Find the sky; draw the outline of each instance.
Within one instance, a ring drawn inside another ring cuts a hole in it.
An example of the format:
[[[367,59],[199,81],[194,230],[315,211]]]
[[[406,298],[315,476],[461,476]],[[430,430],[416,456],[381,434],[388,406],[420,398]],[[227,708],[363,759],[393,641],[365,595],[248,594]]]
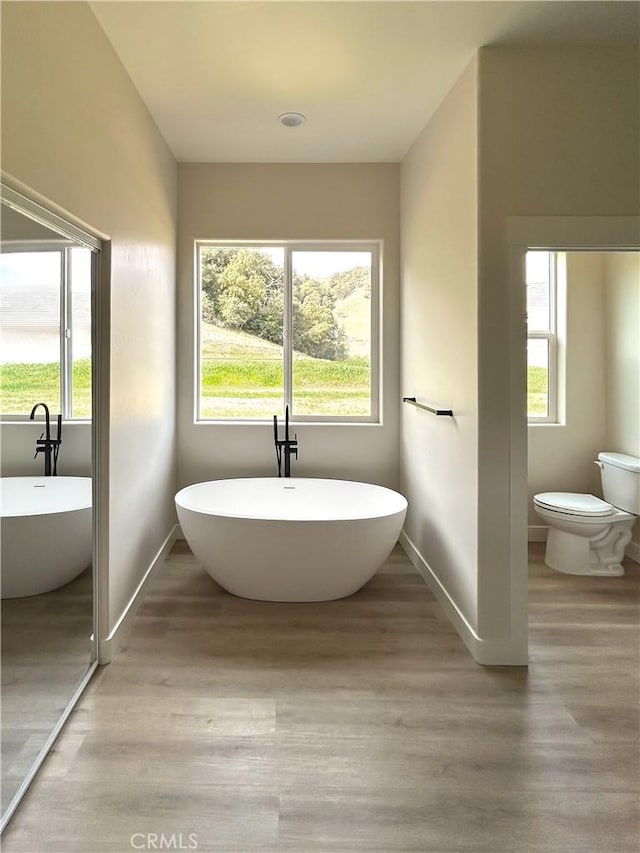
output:
[[[292,260],[294,271],[301,274],[306,274],[318,279],[326,278],[337,272],[342,272],[360,266],[370,266],[371,257],[369,252],[346,251],[302,251],[293,249],[292,254]],[[275,264],[283,265],[284,252],[282,248],[259,247],[259,251],[269,255]]]

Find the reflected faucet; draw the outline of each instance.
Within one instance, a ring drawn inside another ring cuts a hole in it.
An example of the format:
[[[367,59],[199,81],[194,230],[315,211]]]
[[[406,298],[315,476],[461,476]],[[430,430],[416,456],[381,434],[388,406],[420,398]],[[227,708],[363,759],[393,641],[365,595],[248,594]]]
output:
[[[274,441],[278,466],[278,477],[282,476],[281,470],[282,464],[282,456],[284,451],[284,477],[291,477],[291,455],[294,454],[297,460],[298,456],[298,449],[297,434],[295,434],[293,439],[289,439],[289,408],[287,404],[285,410],[285,440],[279,439],[278,432],[278,419],[276,414],[273,418],[274,430]]]
[[[41,405],[44,409],[45,413],[45,432],[41,434],[40,439],[36,440],[36,452],[33,459],[37,458],[38,453],[43,453],[44,457],[44,472],[45,476],[57,476],[57,461],[61,443],[62,443],[62,419],[61,414],[57,414],[57,435],[56,439],[51,439],[50,424],[50,413],[47,405],[43,402],[35,404],[31,411],[30,420],[34,420],[36,411]]]

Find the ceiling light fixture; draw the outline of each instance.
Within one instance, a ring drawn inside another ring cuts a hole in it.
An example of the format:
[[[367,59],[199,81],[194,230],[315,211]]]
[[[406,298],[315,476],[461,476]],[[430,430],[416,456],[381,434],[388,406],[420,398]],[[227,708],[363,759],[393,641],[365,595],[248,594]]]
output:
[[[306,123],[306,118],[303,114],[296,112],[287,112],[278,116],[278,119],[283,126],[290,127],[296,127]]]

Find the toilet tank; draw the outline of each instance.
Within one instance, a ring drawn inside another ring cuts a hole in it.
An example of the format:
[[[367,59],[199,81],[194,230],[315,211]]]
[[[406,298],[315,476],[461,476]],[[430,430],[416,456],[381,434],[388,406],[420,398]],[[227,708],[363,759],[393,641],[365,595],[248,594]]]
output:
[[[597,455],[601,470],[602,486],[604,499],[616,507],[636,515],[640,515],[640,458],[616,452],[602,452]]]

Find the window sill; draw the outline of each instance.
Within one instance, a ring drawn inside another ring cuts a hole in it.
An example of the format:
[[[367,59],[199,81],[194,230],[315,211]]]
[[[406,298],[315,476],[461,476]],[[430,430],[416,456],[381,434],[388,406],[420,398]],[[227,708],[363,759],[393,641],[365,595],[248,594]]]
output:
[[[382,427],[383,423],[379,421],[300,421],[289,419],[289,428],[314,427]],[[273,429],[273,420],[230,420],[197,420],[193,421],[193,425],[197,427],[209,426],[218,427],[257,427],[261,428],[265,427]],[[279,425],[284,424],[284,419],[279,417]]]
[[[528,420],[527,427],[565,427],[566,423],[554,421],[542,421]]]
[[[32,420],[27,416],[22,417],[13,415],[7,416],[0,416],[0,426],[13,426],[31,424],[41,425],[45,422],[42,416],[36,418]],[[84,425],[91,426],[91,419],[71,419],[62,421],[62,426],[69,426]],[[53,429],[55,427],[57,420],[52,416],[50,420]]]

